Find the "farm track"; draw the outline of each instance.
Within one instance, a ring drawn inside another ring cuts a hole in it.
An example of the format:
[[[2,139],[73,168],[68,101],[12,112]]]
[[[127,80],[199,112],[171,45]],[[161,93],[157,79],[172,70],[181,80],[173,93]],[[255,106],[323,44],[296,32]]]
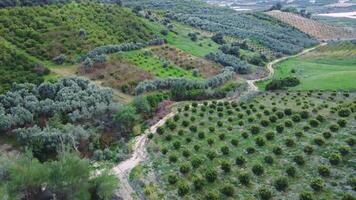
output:
[[[131,195],[135,192],[130,185],[129,180],[129,175],[132,169],[136,167],[139,163],[144,161],[148,158],[147,154],[146,147],[148,139],[148,134],[152,133],[152,134],[156,133],[157,128],[165,124],[166,121],[173,117],[176,113],[176,111],[172,111],[155,124],[148,129],[145,130],[144,134],[136,137],[135,140],[132,156],[128,159],[120,163],[113,168],[115,175],[119,178],[120,182],[120,187],[115,194],[125,200],[132,200],[133,198]],[[283,57],[268,63],[267,68],[269,72],[266,77],[259,78],[251,80],[247,80],[248,88],[244,95],[254,92],[258,91],[258,87],[256,86],[256,82],[266,80],[274,76],[274,70],[273,66],[278,63],[287,59],[293,58],[307,53],[327,44],[328,43],[323,43],[319,45],[308,49],[306,49],[298,54],[290,56]]]

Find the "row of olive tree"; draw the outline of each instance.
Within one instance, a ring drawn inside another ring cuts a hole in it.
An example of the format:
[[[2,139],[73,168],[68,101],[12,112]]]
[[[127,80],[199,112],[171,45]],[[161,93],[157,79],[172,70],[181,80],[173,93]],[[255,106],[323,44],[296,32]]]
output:
[[[137,87],[135,89],[136,94],[141,94],[145,92],[153,91],[158,90],[167,90],[175,88],[186,89],[184,90],[201,89],[214,88],[223,84],[230,80],[232,80],[235,76],[236,75],[233,69],[229,67],[224,68],[221,73],[215,76],[205,80],[199,81],[201,80],[193,80],[185,78],[176,78],[158,79],[146,81],[139,83]]]

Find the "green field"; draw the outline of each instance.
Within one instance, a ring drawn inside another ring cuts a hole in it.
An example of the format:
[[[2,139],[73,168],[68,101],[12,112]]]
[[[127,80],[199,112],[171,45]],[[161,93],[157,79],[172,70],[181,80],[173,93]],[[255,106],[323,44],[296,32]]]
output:
[[[281,79],[286,77],[295,76],[301,81],[301,84],[295,87],[288,89],[293,90],[356,90],[356,83],[355,79],[356,75],[356,44],[352,44],[351,42],[342,42],[344,43],[332,44],[327,45],[305,55],[287,60],[280,63],[275,66],[275,74],[273,79]],[[258,84],[259,88],[263,90],[270,81],[265,81]]]
[[[194,77],[191,71],[188,71],[181,68],[167,61],[163,60],[158,57],[153,55],[152,52],[151,53],[149,49],[142,49],[144,50],[139,50],[121,53],[114,55],[114,57],[128,61],[132,63],[138,67],[152,74],[157,77],[163,78],[172,77],[178,77],[197,78],[195,77]]]
[[[207,34],[202,31],[194,29],[188,26],[177,23],[174,23],[174,32],[169,32],[169,33],[166,37],[168,44],[172,45],[182,50],[195,56],[202,57],[203,57],[208,54],[208,53],[217,51],[219,47],[219,45],[212,41],[210,37],[203,34]],[[195,32],[199,32],[198,39],[197,41],[192,41],[188,35],[189,33],[193,33]]]
[[[178,110],[178,114],[157,130],[156,134],[152,136],[149,146],[153,166],[159,180],[156,186],[157,194],[161,194],[163,199],[273,199],[299,199],[300,195],[311,196],[312,199],[341,199],[345,193],[353,193],[351,186],[354,182],[353,168],[355,152],[354,145],[355,137],[352,133],[356,126],[354,118],[355,114],[350,111],[355,94],[351,93],[321,93],[294,92],[290,93],[266,93],[242,103],[220,102],[206,102],[200,105],[196,103],[181,106]],[[261,188],[265,188],[271,194],[271,198],[261,198]],[[345,116],[344,110],[348,110]],[[150,185],[145,186],[152,189]]]

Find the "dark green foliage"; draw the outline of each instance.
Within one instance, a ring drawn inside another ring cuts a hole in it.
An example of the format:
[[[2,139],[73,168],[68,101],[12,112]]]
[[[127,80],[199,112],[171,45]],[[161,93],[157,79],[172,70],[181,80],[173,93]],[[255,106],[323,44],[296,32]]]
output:
[[[291,177],[295,177],[296,175],[296,168],[292,166],[288,166],[290,167],[287,167],[286,171],[287,175]]]
[[[250,183],[250,179],[251,179],[249,174],[245,173],[243,173],[238,176],[239,182],[243,185],[249,185]]]
[[[321,165],[318,167],[318,171],[319,175],[323,176],[324,177],[329,177],[331,172],[330,171],[329,167],[326,165]]]
[[[221,191],[220,189],[221,193],[225,195],[230,197],[234,195],[235,190],[233,185],[231,184],[225,184],[221,189]]]
[[[241,166],[245,164],[246,162],[245,158],[242,156],[237,156],[235,160],[236,165]]]
[[[261,200],[268,200],[272,199],[273,195],[272,191],[267,188],[260,188],[258,191],[258,195]]]
[[[208,192],[205,196],[205,199],[208,200],[219,200],[219,194],[218,193],[214,191],[212,191]]]
[[[222,146],[224,147],[220,147],[222,148],[220,149],[223,155],[228,155],[230,151],[228,146]]]
[[[221,163],[221,167],[220,165],[221,170],[222,170],[226,173],[230,172],[231,170],[231,165],[229,161],[225,160],[224,159]]]
[[[285,191],[288,187],[288,179],[284,177],[279,177],[281,178],[277,178],[274,182],[274,187],[277,189],[275,190],[281,191]]]
[[[205,161],[203,159],[197,156],[194,156],[191,160],[191,164],[193,168],[197,168]]]
[[[300,166],[305,164],[305,160],[303,156],[301,155],[297,155],[293,157],[293,161],[297,164],[300,165]]]
[[[217,179],[217,175],[218,175],[216,170],[211,168],[208,168],[205,172],[205,177],[208,182],[213,182]]]
[[[290,87],[294,87],[300,84],[300,82],[298,78],[294,77],[286,77],[286,78],[279,80],[273,80],[269,83],[267,84],[265,89],[268,90],[279,90],[284,89]]]
[[[275,155],[282,155],[283,153],[283,152],[282,148],[281,148],[277,146],[278,147],[274,147],[272,150]]]
[[[264,173],[264,169],[263,166],[258,164],[259,165],[255,165],[252,167],[252,171],[255,175],[260,176]]]
[[[256,145],[260,146],[260,147],[265,145],[265,142],[263,138],[261,137],[257,137],[255,140]]]
[[[1,9],[0,15],[3,19],[7,19],[3,22],[4,27],[0,29],[4,38],[13,44],[34,56],[46,60],[50,60],[63,54],[69,56],[72,60],[76,55],[86,53],[96,47],[111,44],[119,44],[125,42],[138,42],[147,41],[154,38],[154,34],[147,24],[127,10],[115,5],[106,5],[95,3],[84,3],[79,6],[74,3],[58,6],[53,5],[40,7],[19,7],[8,9]],[[85,37],[80,34],[80,30],[85,27],[87,33]]]
[[[308,145],[306,145],[303,150],[306,154],[311,155],[313,153],[314,149],[312,146]]]
[[[180,196],[184,196],[190,192],[190,186],[185,182],[180,182],[178,185],[178,195]]]
[[[264,162],[271,165],[272,163],[273,165],[274,160],[272,156],[265,156],[264,158]]]
[[[338,115],[341,117],[348,117],[351,113],[352,112],[348,109],[342,108],[344,109],[340,109],[338,112]]]
[[[282,124],[278,124],[276,127],[276,131],[279,133],[282,133],[284,129],[284,126]]]
[[[315,139],[314,137],[314,143],[319,146],[323,146],[325,143],[324,139],[320,137],[316,137]]]
[[[299,196],[299,200],[314,200],[313,196],[311,192],[302,192]]]
[[[187,174],[190,170],[190,165],[188,163],[184,163],[180,165],[179,170],[182,174]]]
[[[267,140],[273,140],[275,136],[275,133],[273,132],[267,132],[265,136]]]
[[[169,184],[172,184],[173,185],[177,183],[178,179],[176,174],[171,174],[169,175],[168,176],[168,180]]]
[[[202,189],[204,186],[205,181],[204,180],[201,176],[197,176],[199,177],[195,177],[193,180],[194,189],[197,190],[202,190]]]

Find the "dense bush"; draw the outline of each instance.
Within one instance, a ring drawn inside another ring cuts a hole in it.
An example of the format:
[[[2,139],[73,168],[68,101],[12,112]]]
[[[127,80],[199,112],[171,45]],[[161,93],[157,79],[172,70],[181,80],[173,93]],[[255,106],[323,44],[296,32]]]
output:
[[[281,191],[285,191],[288,187],[288,179],[284,177],[280,177],[282,178],[277,178],[274,183],[275,188],[277,189],[275,190]]]
[[[279,90],[284,89],[290,87],[294,87],[300,84],[300,82],[298,78],[294,77],[286,77],[286,78],[279,80],[273,80],[269,83],[267,84],[265,89],[268,90]]]

